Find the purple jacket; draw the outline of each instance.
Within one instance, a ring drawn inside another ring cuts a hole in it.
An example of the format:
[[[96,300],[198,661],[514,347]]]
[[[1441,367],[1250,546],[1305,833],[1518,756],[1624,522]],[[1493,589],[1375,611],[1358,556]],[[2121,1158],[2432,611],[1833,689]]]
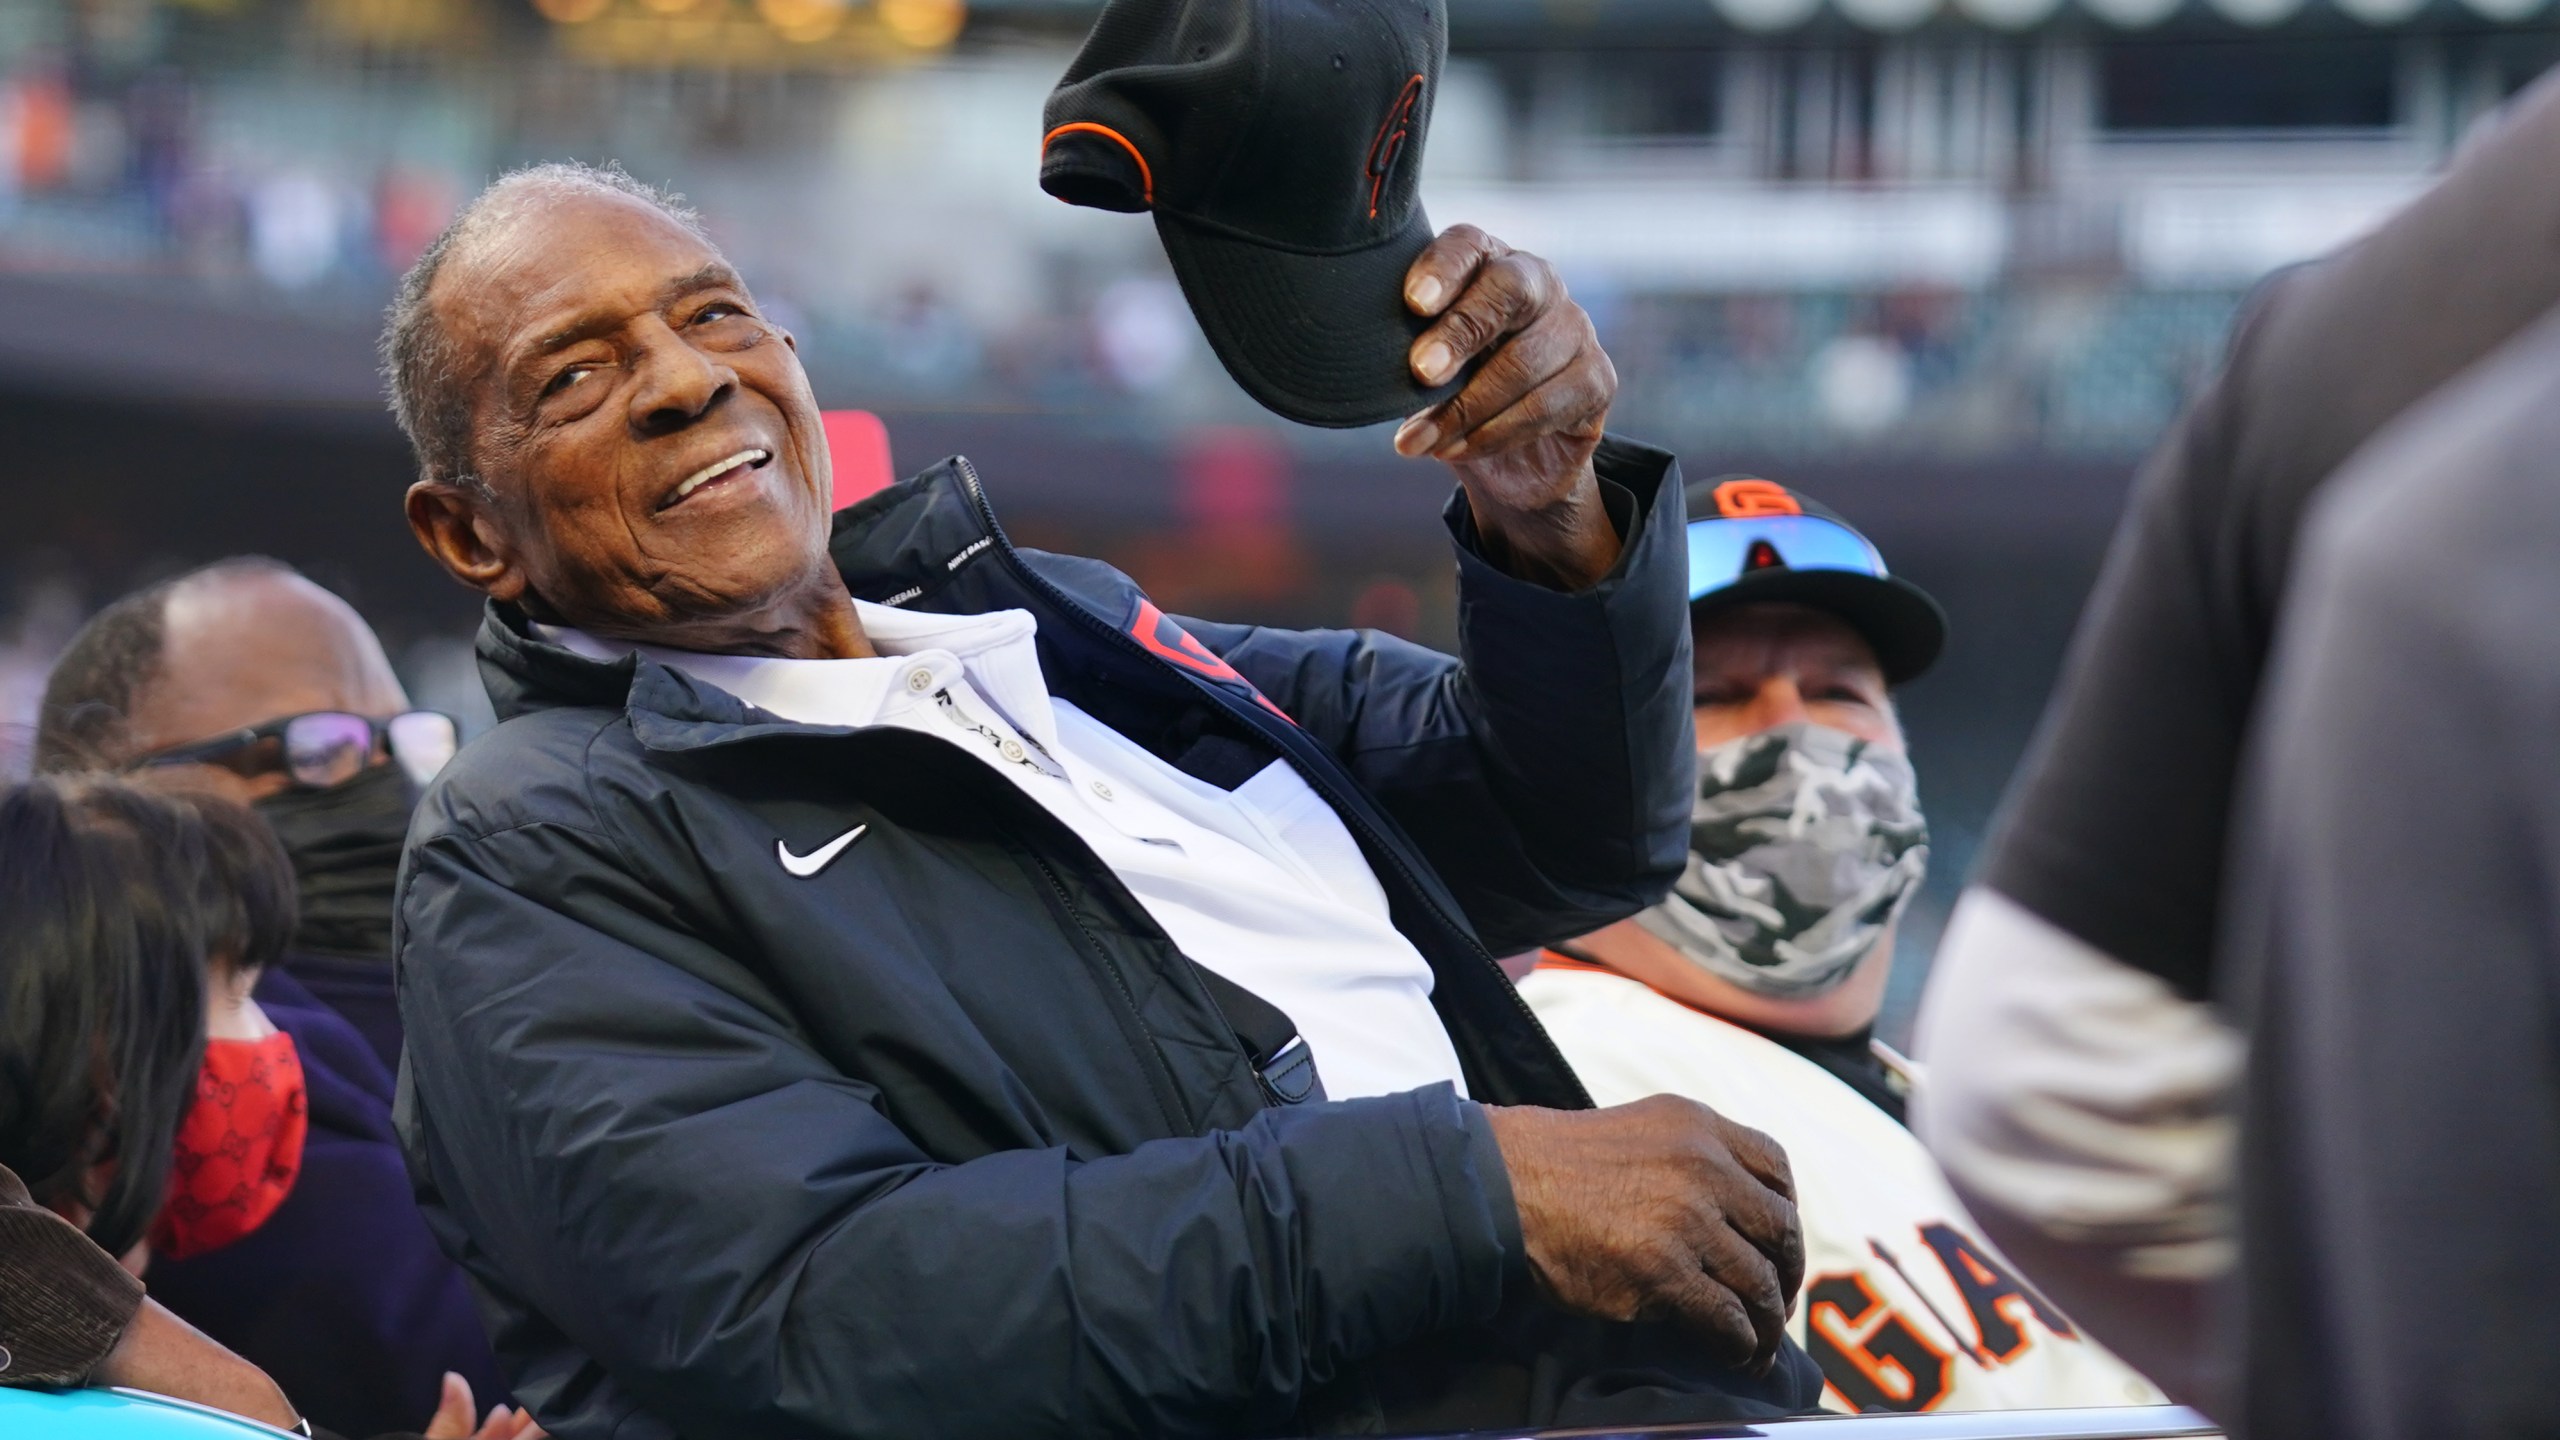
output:
[[[255,990],[256,1000],[297,1045],[309,1090],[310,1124],[302,1171],[293,1191],[265,1225],[233,1245],[183,1261],[155,1261],[147,1276],[150,1296],[267,1372],[314,1423],[350,1436],[419,1429],[435,1409],[442,1372],[457,1371],[470,1381],[482,1408],[508,1397],[460,1271],[440,1253],[419,1215],[391,1122],[392,1078],[375,1049],[354,1026],[281,967],[269,967]],[[386,1002],[392,983],[388,963],[378,969]]]

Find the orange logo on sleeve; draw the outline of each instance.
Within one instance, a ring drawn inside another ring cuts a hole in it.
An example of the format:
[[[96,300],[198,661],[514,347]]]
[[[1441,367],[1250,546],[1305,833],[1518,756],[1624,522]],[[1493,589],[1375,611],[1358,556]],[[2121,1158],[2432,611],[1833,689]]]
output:
[[[1712,496],[1720,518],[1752,518],[1783,515],[1802,515],[1802,506],[1781,486],[1765,479],[1743,478],[1724,482],[1714,489]]]
[[[1292,725],[1297,723],[1224,659],[1213,652],[1159,610],[1152,602],[1142,596],[1127,632],[1150,653],[1204,677],[1243,688],[1257,704]]]

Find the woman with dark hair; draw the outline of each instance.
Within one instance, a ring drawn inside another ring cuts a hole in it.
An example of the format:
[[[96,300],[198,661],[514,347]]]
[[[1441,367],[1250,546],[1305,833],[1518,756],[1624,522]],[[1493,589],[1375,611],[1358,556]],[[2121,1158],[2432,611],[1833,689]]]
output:
[[[298,1417],[269,1378],[142,1295],[140,1241],[162,1207],[175,1133],[195,1090],[204,1040],[203,880],[210,840],[199,809],[113,782],[42,780],[0,792],[0,1384],[123,1384],[196,1400],[284,1426]]]
[[[277,1328],[299,1315],[298,1334],[323,1353],[287,1357],[307,1370],[331,1364],[324,1333],[347,1325],[329,1295],[295,1282],[293,1223],[268,1224],[296,1192],[325,1208],[357,1198],[298,1186],[311,1094],[293,1033],[269,1017],[249,992],[290,934],[296,909],[291,872],[274,836],[249,812],[214,798],[154,793],[115,781],[42,779],[0,793],[0,1385],[122,1385],[188,1399],[292,1429],[304,1421],[269,1374],[142,1294],[138,1274],[186,1271],[154,1252],[222,1258],[235,1307]],[[426,1437],[517,1440],[541,1435],[527,1417],[499,1406],[476,1431],[468,1384],[450,1376]],[[337,1032],[300,1040],[373,1061],[362,1040],[331,1014]]]
[[[67,1216],[113,1255],[132,1251],[161,1209],[175,1131],[193,1096],[203,1047],[204,971],[198,878],[208,857],[206,828],[195,808],[116,783],[38,780],[0,795],[0,1159],[18,1172],[36,1202]]]

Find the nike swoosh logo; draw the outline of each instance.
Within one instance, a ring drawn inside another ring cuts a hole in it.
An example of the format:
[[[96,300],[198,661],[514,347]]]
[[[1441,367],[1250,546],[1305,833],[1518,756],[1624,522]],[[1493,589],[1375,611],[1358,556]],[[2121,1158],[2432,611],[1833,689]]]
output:
[[[785,842],[777,840],[777,855],[782,866],[791,876],[809,878],[820,872],[838,855],[861,837],[868,829],[866,824],[856,827],[805,856],[793,855]]]

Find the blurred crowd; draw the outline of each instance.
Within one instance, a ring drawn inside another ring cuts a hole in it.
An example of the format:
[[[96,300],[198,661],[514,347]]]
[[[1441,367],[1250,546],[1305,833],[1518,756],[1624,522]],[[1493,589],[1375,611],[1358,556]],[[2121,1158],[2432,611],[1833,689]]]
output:
[[[2132,454],[2165,423],[2208,368],[2239,295],[2235,288],[2162,289],[2104,275],[2044,286],[1625,290],[1598,276],[1581,286],[1606,339],[1629,363],[1624,410],[1656,434],[1705,434],[1760,455],[1919,448],[1968,453],[2020,448],[2103,455]],[[396,276],[449,220],[467,185],[468,155],[426,151],[329,155],[283,137],[211,126],[205,82],[167,64],[112,65],[31,48],[0,79],[0,259],[16,268],[104,278],[179,275],[226,304],[251,305],[263,294],[352,327],[369,323]],[[787,267],[765,298],[802,336],[822,385],[877,407],[1030,407],[1104,423],[1135,400],[1163,419],[1231,419],[1250,410],[1212,365],[1179,290],[1147,249],[1053,256],[1014,304],[964,303],[953,278],[928,267],[879,288],[795,283]],[[318,122],[359,131],[388,123],[359,100],[323,95],[302,102]],[[430,109],[408,123],[450,125]]]
[[[78,247],[92,263],[155,270],[173,268],[214,281],[252,277],[277,291],[300,292],[326,285],[359,296],[375,296],[432,240],[458,204],[458,182],[440,170],[394,163],[354,179],[288,163],[249,168],[202,145],[200,101],[192,84],[173,68],[148,68],[132,74],[86,72],[63,59],[36,53],[0,78],[0,226],[33,253]]]

